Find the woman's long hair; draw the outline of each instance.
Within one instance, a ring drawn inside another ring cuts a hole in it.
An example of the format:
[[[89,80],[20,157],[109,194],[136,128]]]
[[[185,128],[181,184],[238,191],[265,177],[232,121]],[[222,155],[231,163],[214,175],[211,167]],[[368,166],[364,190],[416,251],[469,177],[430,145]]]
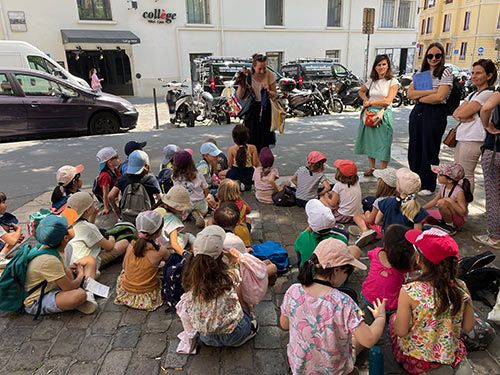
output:
[[[232,137],[235,144],[239,146],[235,156],[236,166],[241,168],[246,166],[247,156],[247,144],[249,137],[249,133],[247,128],[243,125],[236,125],[233,129],[232,133]]]
[[[200,298],[205,301],[210,301],[220,296],[225,292],[233,289],[236,281],[236,276],[231,272],[229,267],[222,259],[222,254],[216,259],[204,254],[200,254],[190,258],[184,268],[182,275],[182,285],[185,291],[190,291],[194,298]]]
[[[428,282],[432,285],[434,293],[435,304],[437,309],[436,314],[438,316],[450,310],[453,317],[462,310],[464,291],[457,285],[458,275],[458,259],[454,257],[449,257],[443,260],[437,265],[427,260],[424,256],[420,255],[420,262],[422,262],[424,266],[424,272],[418,279],[418,281]]]
[[[430,70],[430,65],[427,59],[427,54],[430,49],[435,47],[439,49],[442,55],[442,57],[439,64],[435,69],[433,72],[434,77],[440,77],[445,68],[445,51],[443,46],[441,43],[435,42],[436,43],[431,43],[427,48],[424,55],[420,71],[422,72],[425,71]]]
[[[385,60],[386,60],[388,65],[388,69],[386,73],[384,79],[389,80],[393,78],[392,65],[390,58],[385,54],[381,54],[383,55],[377,55],[374,62],[372,66],[372,69],[370,74],[370,78],[374,81],[378,80],[379,78],[378,74],[376,70],[376,66],[381,62]]]

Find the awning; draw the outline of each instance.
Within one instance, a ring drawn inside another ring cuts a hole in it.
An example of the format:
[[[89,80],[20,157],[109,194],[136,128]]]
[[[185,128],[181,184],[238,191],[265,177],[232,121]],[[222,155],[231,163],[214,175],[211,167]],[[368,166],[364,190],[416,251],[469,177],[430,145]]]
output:
[[[61,30],[62,38],[64,44],[73,43],[95,43],[128,44],[136,44],[140,43],[140,38],[130,31],[122,30],[91,30],[81,29],[79,30]]]

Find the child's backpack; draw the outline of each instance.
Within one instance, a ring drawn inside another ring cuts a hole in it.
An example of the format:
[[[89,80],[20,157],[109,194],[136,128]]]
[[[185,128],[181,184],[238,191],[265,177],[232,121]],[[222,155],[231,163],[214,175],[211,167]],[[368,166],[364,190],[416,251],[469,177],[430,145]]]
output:
[[[488,346],[494,339],[496,335],[495,329],[487,322],[478,317],[475,313],[474,315],[475,321],[473,330],[470,332],[461,334],[461,338],[464,343],[466,347],[468,352],[473,351],[484,351]]]
[[[159,173],[157,177],[160,187],[162,193],[165,194],[173,187],[172,174],[172,170],[168,168],[163,168]]]
[[[175,313],[176,309],[176,306],[185,290],[182,287],[182,272],[187,260],[185,256],[181,256],[175,252],[168,259],[163,269],[162,286],[162,295],[165,305],[167,313]]]
[[[101,187],[98,183],[99,174],[94,180],[92,190],[92,192],[96,198],[97,198],[100,203],[103,203],[103,192]],[[102,172],[109,174],[111,178],[111,183],[113,187],[116,182],[117,178],[115,174],[110,171],[106,167]]]
[[[465,282],[474,300],[479,300],[491,307],[495,304],[490,301],[491,296],[494,301],[499,291],[500,281],[500,269],[489,265],[495,260],[496,256],[490,251],[486,251],[478,255],[462,258],[459,262],[460,269],[459,278]]]
[[[30,236],[34,236],[36,231],[36,229],[41,221],[42,220],[46,217],[52,215],[54,215],[54,212],[50,210],[43,208],[42,207],[39,211],[32,213],[29,215],[28,224],[28,233]]]
[[[148,194],[141,180],[141,182],[132,183],[126,186],[122,194],[122,197],[120,201],[120,205],[122,220],[128,222],[135,224],[135,220],[139,213],[146,211],[151,209],[151,202]]]
[[[251,246],[253,250],[251,253],[254,256],[262,260],[269,259],[272,263],[276,265],[279,275],[287,272],[290,266],[288,254],[286,250],[280,243],[272,241],[268,241],[263,243],[257,244]]]
[[[284,186],[282,190],[273,193],[272,195],[272,199],[275,205],[280,206],[287,207],[294,206],[296,203],[296,195],[295,197],[296,190],[295,188],[288,186]]]
[[[56,250],[47,248],[33,247],[29,244],[24,244],[18,251],[8,264],[0,277],[0,311],[12,311],[19,312],[23,310],[24,300],[30,295],[38,289],[41,288],[40,300],[44,297],[47,284],[46,280],[26,292],[25,285],[28,263],[38,256],[46,254],[55,256],[60,259],[60,253]],[[40,315],[42,304],[39,304],[35,319]]]

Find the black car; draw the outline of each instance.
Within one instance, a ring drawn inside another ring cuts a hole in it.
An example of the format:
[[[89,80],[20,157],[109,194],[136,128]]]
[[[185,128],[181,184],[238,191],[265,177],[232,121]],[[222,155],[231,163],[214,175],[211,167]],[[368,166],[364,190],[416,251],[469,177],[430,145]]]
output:
[[[299,89],[308,89],[312,88],[312,84],[317,84],[320,89],[328,82],[334,81],[341,77],[345,77],[351,75],[350,71],[340,64],[333,61],[333,59],[323,58],[315,58],[313,59],[299,59],[285,63],[282,67],[282,72],[284,76],[295,80]]]
[[[16,70],[8,69],[1,69],[0,74],[0,140],[5,140],[13,137],[52,134],[65,135],[69,132],[76,132],[90,134],[106,134],[118,132],[122,129],[135,129],[139,113],[131,103],[120,97],[104,93],[100,94],[69,83],[52,75],[37,71],[20,69]]]

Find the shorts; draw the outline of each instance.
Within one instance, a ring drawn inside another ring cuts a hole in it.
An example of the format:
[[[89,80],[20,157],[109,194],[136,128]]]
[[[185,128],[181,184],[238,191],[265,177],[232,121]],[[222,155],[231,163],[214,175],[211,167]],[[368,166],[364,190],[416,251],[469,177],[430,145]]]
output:
[[[56,295],[62,290],[58,289],[55,289],[45,294],[41,302],[41,311],[40,315],[47,315],[52,314],[59,313],[63,311],[57,306],[56,301]],[[25,306],[25,310],[28,314],[32,315],[36,315],[38,310],[38,306],[40,302],[40,298],[38,298],[29,306]]]
[[[205,336],[201,335],[199,337],[200,341],[204,344],[208,346],[221,347],[236,347],[240,345],[244,342],[251,333],[251,318],[248,312],[244,311],[243,317],[233,331],[233,332],[226,334],[213,334]]]
[[[353,216],[350,216],[344,215],[338,212],[339,206],[335,207],[332,210],[333,213],[337,223],[341,223],[344,224],[349,223],[353,221]]]
[[[464,225],[466,221],[466,217],[465,216],[461,216],[457,214],[453,214],[452,216],[452,220],[453,226],[455,229],[461,229]],[[436,220],[438,221],[442,220],[442,218],[441,214],[438,209],[429,209],[431,210],[427,210],[430,216]],[[431,222],[429,219],[426,221]]]

